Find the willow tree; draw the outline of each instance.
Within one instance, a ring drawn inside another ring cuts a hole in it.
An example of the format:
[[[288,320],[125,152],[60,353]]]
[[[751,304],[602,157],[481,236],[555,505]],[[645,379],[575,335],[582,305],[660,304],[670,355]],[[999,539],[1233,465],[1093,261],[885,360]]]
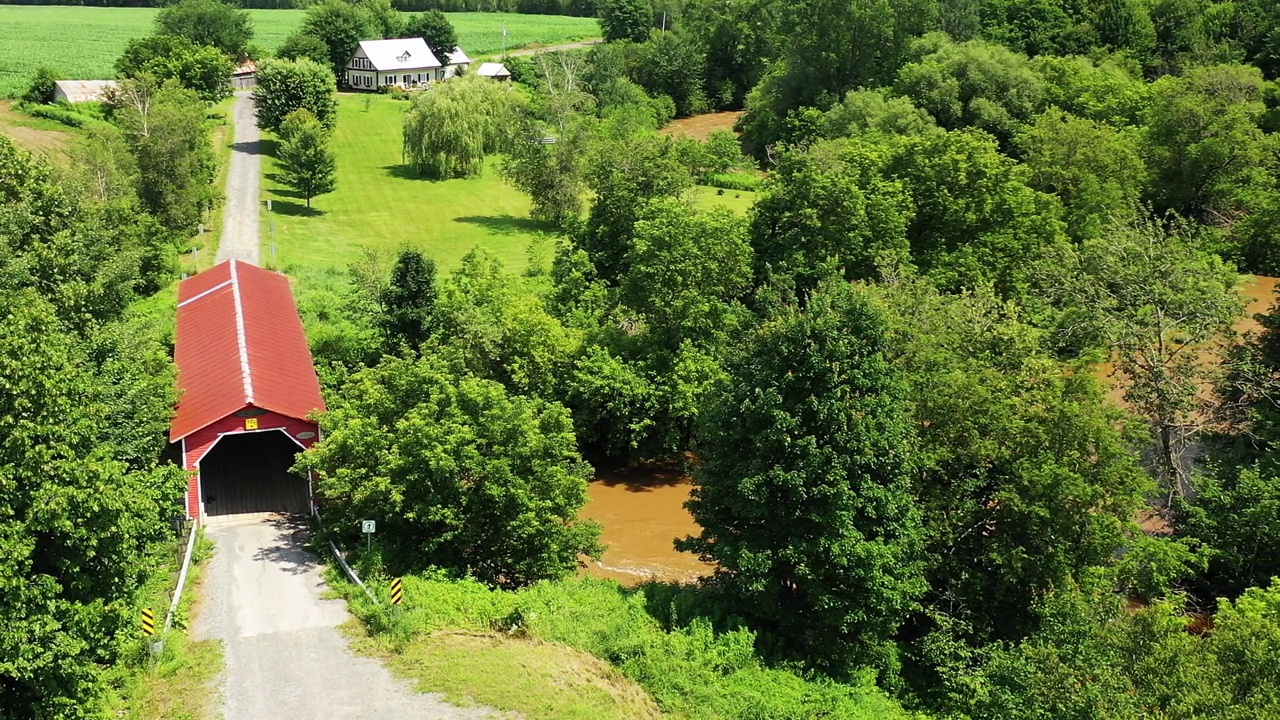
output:
[[[503,139],[515,117],[515,111],[523,101],[511,85],[472,75],[433,85],[415,98],[404,116],[403,151],[406,163],[418,174],[437,179],[468,177],[480,174],[486,155],[503,150]]]

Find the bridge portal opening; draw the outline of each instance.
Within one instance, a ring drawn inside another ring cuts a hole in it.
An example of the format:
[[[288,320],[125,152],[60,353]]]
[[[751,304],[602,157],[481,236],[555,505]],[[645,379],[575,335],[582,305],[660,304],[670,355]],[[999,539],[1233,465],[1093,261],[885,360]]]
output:
[[[295,513],[309,513],[310,487],[307,479],[289,471],[302,448],[281,430],[224,434],[199,463],[199,474],[205,513],[210,516],[268,512]]]

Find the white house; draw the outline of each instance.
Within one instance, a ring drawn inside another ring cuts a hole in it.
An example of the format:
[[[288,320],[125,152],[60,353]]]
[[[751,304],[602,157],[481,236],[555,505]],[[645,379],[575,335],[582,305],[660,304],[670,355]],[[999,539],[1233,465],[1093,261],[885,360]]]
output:
[[[400,39],[370,40],[361,41],[346,66],[344,81],[350,88],[373,90],[380,87],[392,85],[407,88],[420,86],[457,75],[459,70],[469,66],[471,59],[458,47],[446,57],[447,63],[443,64],[435,56],[422,38],[404,38]]]

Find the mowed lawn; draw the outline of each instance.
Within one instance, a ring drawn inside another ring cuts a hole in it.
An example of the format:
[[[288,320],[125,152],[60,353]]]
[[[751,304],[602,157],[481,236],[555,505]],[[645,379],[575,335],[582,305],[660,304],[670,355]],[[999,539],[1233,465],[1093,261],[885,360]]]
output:
[[[414,177],[402,161],[402,115],[409,103],[381,95],[339,95],[339,121],[332,140],[338,163],[337,187],[335,192],[315,198],[309,212],[303,200],[274,182],[275,162],[270,156],[264,158],[265,196],[273,201],[271,217],[263,216],[263,261],[300,278],[343,273],[369,249],[391,256],[404,248],[417,248],[433,258],[446,271],[457,266],[462,257],[474,247],[483,246],[499,257],[510,271],[521,271],[527,264],[527,251],[532,240],[551,237],[528,218],[529,199],[501,179],[494,162],[478,178],[434,181]],[[270,243],[274,240],[277,255],[271,256]]]
[[[113,77],[115,61],[129,40],[152,33],[156,8],[112,8],[65,6],[30,6],[0,5],[0,97],[11,97],[21,92],[31,74],[39,67],[47,65],[56,69],[66,77],[77,79],[97,79]],[[503,49],[502,27],[507,27],[507,49],[533,45],[559,44],[598,37],[600,32],[595,18],[491,13],[449,13],[449,18],[457,30],[461,47],[473,56],[498,53]],[[254,44],[269,53],[300,25],[304,14],[302,10],[249,10],[255,29]]]

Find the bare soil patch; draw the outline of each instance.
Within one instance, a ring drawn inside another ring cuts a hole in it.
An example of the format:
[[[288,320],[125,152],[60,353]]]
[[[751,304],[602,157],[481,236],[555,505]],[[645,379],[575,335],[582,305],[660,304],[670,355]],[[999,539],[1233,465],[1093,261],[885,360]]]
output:
[[[670,136],[683,135],[704,141],[713,130],[734,130],[734,126],[744,111],[723,111],[725,112],[709,113],[674,120],[659,131]]]
[[[51,129],[52,122],[29,117],[13,110],[13,100],[1,100],[0,105],[0,132],[9,137],[19,146],[35,154],[49,156],[65,156],[73,134],[68,130]]]

